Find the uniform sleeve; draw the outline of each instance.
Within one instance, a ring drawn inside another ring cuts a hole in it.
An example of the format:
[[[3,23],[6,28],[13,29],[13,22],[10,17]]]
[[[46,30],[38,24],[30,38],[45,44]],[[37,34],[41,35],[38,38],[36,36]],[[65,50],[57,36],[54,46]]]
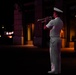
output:
[[[54,21],[52,19],[51,22],[50,20],[46,26],[48,28],[52,28],[50,27],[54,26]]]

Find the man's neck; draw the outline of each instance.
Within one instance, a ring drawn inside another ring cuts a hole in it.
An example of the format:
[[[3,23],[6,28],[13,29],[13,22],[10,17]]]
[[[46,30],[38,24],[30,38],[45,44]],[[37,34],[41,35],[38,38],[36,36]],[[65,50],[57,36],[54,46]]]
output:
[[[58,16],[55,16],[56,19]]]

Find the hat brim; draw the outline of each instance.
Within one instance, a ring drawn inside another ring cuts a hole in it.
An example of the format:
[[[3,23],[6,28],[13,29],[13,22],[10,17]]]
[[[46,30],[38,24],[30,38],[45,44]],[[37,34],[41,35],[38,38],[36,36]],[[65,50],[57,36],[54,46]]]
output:
[[[54,6],[54,11],[58,12],[63,13],[63,11],[55,7]]]

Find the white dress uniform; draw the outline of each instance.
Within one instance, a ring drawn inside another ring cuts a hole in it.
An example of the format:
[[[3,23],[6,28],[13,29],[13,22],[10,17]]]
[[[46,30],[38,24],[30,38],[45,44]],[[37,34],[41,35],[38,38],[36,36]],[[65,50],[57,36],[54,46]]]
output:
[[[51,28],[52,26],[52,29],[50,29],[50,52],[49,50],[50,54],[51,66],[51,70],[54,70],[55,73],[57,73],[61,72],[61,42],[60,33],[63,26],[63,21],[58,17],[57,17],[54,19],[49,21],[49,22],[46,26],[47,28]]]

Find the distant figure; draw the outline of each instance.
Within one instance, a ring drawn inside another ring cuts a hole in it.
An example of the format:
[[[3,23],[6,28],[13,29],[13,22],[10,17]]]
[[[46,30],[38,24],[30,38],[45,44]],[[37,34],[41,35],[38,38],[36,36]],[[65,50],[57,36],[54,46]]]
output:
[[[44,24],[44,29],[45,29],[49,28],[50,30],[50,50],[49,51],[50,55],[51,67],[51,71],[48,71],[48,73],[52,73],[57,74],[61,73],[61,43],[62,45],[60,35],[61,30],[63,27],[63,22],[60,17],[60,14],[64,12],[63,11],[55,7],[54,8],[53,17],[55,18],[51,20],[45,25]],[[47,22],[47,18],[46,17],[45,22]]]

